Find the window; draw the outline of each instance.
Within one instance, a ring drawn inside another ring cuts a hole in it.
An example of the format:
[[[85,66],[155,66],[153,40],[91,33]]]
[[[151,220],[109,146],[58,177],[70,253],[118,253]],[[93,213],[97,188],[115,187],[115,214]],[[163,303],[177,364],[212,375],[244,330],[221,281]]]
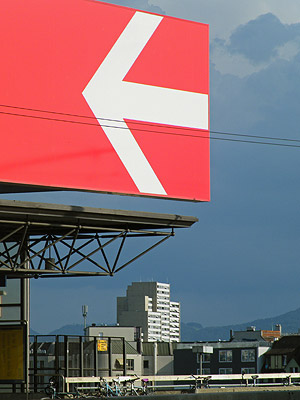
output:
[[[285,367],[287,364],[287,355],[283,355],[282,358],[282,365]]]
[[[232,374],[232,368],[220,368],[219,370],[219,374],[225,375]]]
[[[0,295],[0,317],[2,321],[9,320],[17,320],[21,319],[21,309],[20,305],[21,301],[21,279],[14,279],[10,280],[7,280],[6,283],[2,281],[1,285],[6,285],[4,290],[5,294]],[[2,242],[0,245],[0,251],[4,251]],[[10,255],[13,256],[13,250]],[[13,246],[10,248],[13,249]]]
[[[219,353],[219,361],[222,362],[232,362],[232,350],[220,350]]]
[[[116,359],[115,364],[115,368],[119,370],[119,369],[123,369],[123,358],[119,358],[121,359]]]
[[[201,355],[202,357],[202,362],[206,362],[206,363],[210,362],[211,358],[210,359],[211,355],[212,354],[202,353],[197,353],[197,363],[200,363],[201,361]]]
[[[245,350],[241,350],[241,361],[244,362],[255,362],[255,349],[243,349]]]
[[[126,362],[126,366],[127,370],[133,371],[134,369],[134,359],[127,359]]]
[[[255,373],[255,368],[242,368],[241,371],[242,374],[251,374]]]
[[[203,368],[202,371],[202,375],[210,375],[210,368]],[[197,371],[197,375],[201,375],[200,370],[198,367]]]
[[[149,367],[149,360],[144,360],[143,364],[144,368],[144,369],[148,369]]]

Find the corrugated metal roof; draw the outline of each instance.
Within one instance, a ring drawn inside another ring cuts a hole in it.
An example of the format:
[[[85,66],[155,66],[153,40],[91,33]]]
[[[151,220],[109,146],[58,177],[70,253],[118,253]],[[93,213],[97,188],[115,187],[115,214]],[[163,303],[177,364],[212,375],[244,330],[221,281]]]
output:
[[[166,342],[161,342],[163,343],[158,343],[158,356],[168,356],[172,354],[171,348],[171,344]]]
[[[160,356],[168,356],[173,355],[173,350],[178,347],[176,343],[162,342],[157,342],[157,355]],[[142,352],[144,356],[153,356],[154,354],[154,343],[156,342],[143,342],[142,345]]]
[[[123,354],[123,342],[120,340],[112,340],[111,345],[112,350],[112,354]],[[136,349],[127,342],[125,342],[125,346],[126,354],[139,354]]]
[[[153,356],[154,354],[154,350],[153,343],[143,342],[142,345],[142,351],[143,355],[148,356]]]
[[[54,204],[27,202],[0,199],[0,209],[1,227],[2,231],[11,231],[12,222],[28,224],[28,235],[43,235],[48,233],[63,234],[71,227],[81,227],[81,232],[88,233],[110,231],[111,228],[118,230],[127,230],[127,229],[140,231],[146,229],[154,229],[187,228],[192,226],[198,219],[194,217],[177,215],[135,211],[118,210]],[[18,232],[12,237],[15,239],[22,238],[22,233]]]

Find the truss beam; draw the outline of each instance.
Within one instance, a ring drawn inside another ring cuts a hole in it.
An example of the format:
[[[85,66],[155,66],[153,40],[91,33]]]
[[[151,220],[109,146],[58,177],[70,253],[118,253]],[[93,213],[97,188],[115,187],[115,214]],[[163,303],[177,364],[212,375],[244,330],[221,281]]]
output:
[[[152,250],[174,235],[174,228],[188,227],[198,220],[196,218],[165,214],[140,213],[136,212],[83,208],[35,203],[13,202],[0,200],[0,274],[5,275],[9,278],[32,277],[89,276],[112,276]],[[143,241],[143,250],[134,249],[135,255],[129,254],[126,246],[128,241],[136,240]]]

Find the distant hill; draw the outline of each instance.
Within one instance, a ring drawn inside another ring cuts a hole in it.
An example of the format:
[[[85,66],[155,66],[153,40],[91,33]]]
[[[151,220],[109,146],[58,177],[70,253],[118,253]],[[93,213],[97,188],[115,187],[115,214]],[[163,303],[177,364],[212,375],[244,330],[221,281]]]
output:
[[[219,339],[224,340],[228,340],[230,336],[230,330],[236,331],[243,330],[250,326],[255,326],[258,331],[262,329],[269,330],[277,324],[281,324],[283,333],[298,333],[300,326],[300,308],[297,309],[274,317],[264,319],[260,319],[240,324],[222,326],[212,327],[204,327],[199,323],[194,322],[184,323],[181,324],[181,341],[214,341]],[[49,335],[83,335],[83,330],[84,328],[82,324],[72,324],[70,325],[66,325],[58,329],[49,332]],[[36,332],[31,330],[30,334],[37,334]]]
[[[82,324],[72,324],[70,325],[66,325],[58,329],[54,330],[49,333],[49,335],[84,335],[84,325]]]
[[[30,335],[39,335],[39,333],[34,330],[30,328],[30,333],[29,331]]]
[[[273,317],[264,319],[260,319],[240,324],[215,327],[204,327],[200,324],[194,323],[182,323],[181,328],[181,341],[212,341],[220,339],[223,340],[228,340],[230,336],[230,330],[236,331],[243,330],[250,326],[255,326],[257,330],[269,330],[277,324],[281,324],[283,333],[298,333],[300,326],[300,308],[293,311]]]

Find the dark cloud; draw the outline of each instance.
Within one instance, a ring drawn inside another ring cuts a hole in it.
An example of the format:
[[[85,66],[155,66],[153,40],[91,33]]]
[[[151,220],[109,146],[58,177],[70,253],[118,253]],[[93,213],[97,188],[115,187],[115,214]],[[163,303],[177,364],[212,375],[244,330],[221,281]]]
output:
[[[297,243],[300,239],[299,216],[300,192],[299,178],[300,162],[300,148],[293,148],[212,140],[211,144],[212,198],[213,212],[206,215],[201,219],[202,226],[209,228],[201,237],[203,246],[206,250],[202,253],[203,265],[213,265],[215,271],[227,271],[220,279],[220,287],[214,282],[218,293],[222,293],[222,284],[227,285],[232,296],[242,284],[245,291],[253,289],[254,296],[252,300],[253,307],[263,301],[263,297],[274,298],[272,291],[285,287],[285,296],[297,291],[290,278],[297,270],[299,255]],[[300,139],[299,127],[300,123],[300,95],[297,89],[300,84],[300,54],[290,61],[277,59],[266,68],[245,78],[221,74],[211,67],[211,127],[212,131],[232,132],[258,136]],[[206,271],[207,287],[213,284],[213,274]],[[211,135],[228,139],[251,140],[246,138],[222,135]],[[268,306],[271,312],[276,315],[273,303],[269,301]],[[299,146],[300,142],[281,142],[287,144]],[[259,282],[265,282],[264,288],[259,291]],[[214,248],[218,250],[218,255],[213,255]],[[230,286],[234,279],[236,286]],[[253,137],[253,142],[260,139]],[[210,246],[207,236],[212,241]]]
[[[254,20],[249,21],[247,24],[239,26],[231,35],[227,49],[231,54],[240,54],[244,56],[254,63],[257,63],[269,61],[272,57],[277,56],[277,48],[292,40],[299,40],[300,32],[300,24],[287,25],[282,23],[275,15],[269,13],[260,16]]]
[[[106,0],[103,2],[119,5],[128,7],[145,11],[161,14],[165,14],[164,12],[160,7],[152,5],[149,4],[148,0]]]
[[[211,105],[212,109],[211,116],[213,125],[222,125],[222,129],[240,130],[254,133],[255,132],[270,134],[289,137],[296,135],[298,137],[298,129],[300,121],[300,115],[298,111],[300,106],[300,93],[298,89],[300,84],[300,52],[291,60],[276,59],[266,67],[255,73],[245,77],[241,78],[228,74],[222,74],[216,70],[212,64],[211,69]]]
[[[182,314],[184,321],[199,321],[205,325],[227,324],[275,315],[294,309],[299,297],[300,184],[299,180],[300,162],[300,148],[288,148],[217,140],[211,139],[211,168],[212,202],[199,204],[81,193],[58,193],[10,195],[15,199],[73,204],[107,208],[116,208],[193,215],[199,218],[199,223],[190,229],[177,232],[175,237],[111,279],[88,281],[89,289],[83,288],[82,280],[57,280],[54,287],[53,280],[44,283],[49,289],[47,293],[54,298],[49,311],[46,302],[43,309],[48,321],[54,321],[53,329],[65,323],[62,316],[59,320],[55,311],[68,288],[71,297],[81,292],[80,302],[75,302],[79,322],[81,304],[89,304],[97,317],[94,321],[110,322],[115,316],[114,306],[116,296],[124,294],[127,285],[136,280],[155,280],[171,283],[173,299],[182,301]],[[300,30],[299,25],[283,25],[274,15],[266,14],[238,28],[232,35],[227,49],[232,53],[242,54],[253,62],[270,61],[268,66],[253,74],[242,78],[219,72],[211,65],[211,130],[261,136],[300,139],[299,127],[300,123],[300,54],[287,61],[274,56],[277,48],[292,40],[297,40]],[[112,1],[108,2],[155,12],[163,12],[144,0]],[[37,295],[32,314],[34,321],[33,328],[37,329],[42,317],[38,312],[40,303]],[[248,140],[242,137],[211,134],[212,136],[227,139]],[[218,40],[215,44],[226,48],[226,42]],[[105,296],[97,298],[98,292],[105,288]],[[32,283],[34,288],[41,284],[39,280]],[[300,145],[300,143],[283,142],[287,144]],[[73,302],[67,303],[70,311]]]

